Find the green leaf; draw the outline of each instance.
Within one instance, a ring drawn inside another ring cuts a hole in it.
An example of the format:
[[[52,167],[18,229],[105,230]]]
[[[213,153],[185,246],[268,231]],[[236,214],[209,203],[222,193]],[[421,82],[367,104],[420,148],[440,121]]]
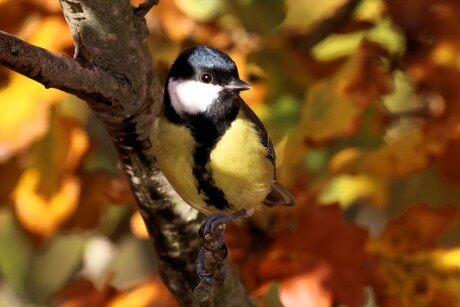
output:
[[[31,263],[30,271],[28,276],[27,291],[32,300],[38,303],[44,302],[47,298],[65,285],[74,275],[81,265],[83,252],[86,243],[86,239],[81,236],[73,235],[63,235],[55,238],[45,252],[34,256]]]
[[[31,249],[28,244],[24,235],[14,218],[12,212],[8,209],[3,208],[0,212],[0,274],[14,290],[20,294],[24,294],[25,288],[25,282],[27,277],[27,273],[30,265],[31,255]]]

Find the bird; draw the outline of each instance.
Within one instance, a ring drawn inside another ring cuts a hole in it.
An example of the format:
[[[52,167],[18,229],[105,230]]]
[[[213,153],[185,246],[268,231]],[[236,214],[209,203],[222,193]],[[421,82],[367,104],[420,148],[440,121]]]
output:
[[[223,221],[244,215],[249,216],[263,204],[269,207],[280,205],[293,206],[296,199],[276,180],[276,155],[273,144],[262,122],[240,96],[240,92],[251,89],[250,85],[239,78],[238,70],[234,61],[225,53],[215,48],[207,46],[196,46],[184,50],[177,58],[171,67],[166,80],[162,107],[151,128],[150,137],[152,147],[160,169],[174,189],[185,202],[207,216],[216,215],[222,216]]]
[[[262,204],[271,207],[279,205],[291,206],[295,205],[295,198],[276,180],[276,155],[273,144],[262,122],[240,96],[240,92],[251,89],[249,84],[240,79],[236,64],[227,54],[215,48],[207,46],[196,46],[184,50],[177,58],[171,67],[166,80],[162,107],[158,115],[154,120],[150,132],[150,141],[160,169],[173,188],[184,201],[206,216],[199,231],[199,235],[205,242],[199,253],[197,261],[197,273],[200,280],[210,284],[221,284],[224,279],[214,278],[205,268],[205,249],[212,252],[226,248],[221,230],[231,221],[242,216],[251,216]],[[225,279],[225,269],[221,270]]]

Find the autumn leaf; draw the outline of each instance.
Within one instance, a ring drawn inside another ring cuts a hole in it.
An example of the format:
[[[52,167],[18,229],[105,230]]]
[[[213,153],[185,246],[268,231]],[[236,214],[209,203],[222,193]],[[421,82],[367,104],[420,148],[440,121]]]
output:
[[[13,194],[13,201],[17,216],[23,226],[32,233],[45,237],[53,235],[72,215],[76,209],[80,198],[81,184],[80,180],[74,173],[88,147],[88,140],[86,134],[76,122],[54,116],[52,123],[52,128],[46,136],[35,145],[32,162],[22,174]]]
[[[320,3],[316,2],[314,6],[310,0],[302,0],[298,1],[290,0],[286,1],[286,10],[287,12],[285,20],[283,22],[283,27],[287,28],[289,27],[304,28],[308,28],[322,19],[322,18],[330,16],[337,8],[345,2],[344,0],[340,0],[324,1]]]
[[[389,75],[381,70],[382,65],[380,58],[374,55],[379,48],[371,43],[364,41],[357,51],[332,78],[321,82],[313,86],[309,91],[303,109],[299,127],[300,136],[309,144],[320,144],[339,137],[349,137],[355,133],[359,127],[359,119],[365,107],[390,90],[391,82]],[[370,87],[364,92],[356,89],[361,87]]]
[[[390,178],[405,176],[413,174],[423,169],[431,163],[433,156],[439,153],[440,148],[427,146],[422,130],[419,129],[406,134],[397,141],[391,144],[385,144],[374,150],[365,150],[353,148],[347,148],[337,153],[330,162],[330,169],[333,174],[338,174],[347,173],[351,174],[364,173]]]
[[[57,304],[61,307],[72,307],[95,306],[104,306],[119,292],[107,283],[102,288],[98,290],[90,280],[84,279],[77,279],[72,283],[59,291],[51,298],[51,301]]]
[[[305,204],[299,206],[294,215],[284,218],[277,226],[277,239],[269,248],[259,267],[259,274],[266,279],[279,279],[281,291],[289,292],[291,286],[300,280],[291,281],[291,278],[304,274],[304,283],[310,284],[312,276],[317,276],[316,285],[312,290],[323,294],[318,301],[331,301],[337,304],[345,304],[349,306],[362,306],[364,302],[364,297],[361,289],[368,283],[372,269],[372,260],[364,249],[368,233],[356,226],[346,224],[342,221],[339,205],[320,206],[311,204]],[[343,284],[347,284],[347,289],[342,288]]]
[[[81,191],[77,206],[66,224],[67,227],[81,229],[95,229],[99,224],[101,219],[104,215],[106,208],[110,204],[112,199],[111,195],[116,188],[112,183],[115,177],[104,172],[92,172],[90,173],[85,173],[79,176]]]
[[[130,225],[132,233],[137,237],[145,240],[149,239],[149,236],[147,228],[143,219],[139,212],[140,211],[135,211],[132,215],[130,221]]]
[[[30,145],[30,143],[45,134],[48,128],[49,107],[54,104],[62,98],[64,94],[62,92],[52,89],[46,89],[40,84],[32,80],[15,73],[10,72],[7,86],[0,88],[0,162],[5,161],[22,149]],[[62,18],[53,17],[49,17],[38,21],[29,31],[24,31],[21,36],[31,43],[53,51],[58,52],[72,45],[72,40],[69,31]],[[54,39],[57,36],[62,38],[58,40]]]
[[[107,306],[110,307],[139,306],[147,306],[170,307],[174,307],[178,306],[176,301],[165,286],[159,276],[155,276],[147,281],[130,289],[123,291],[115,296]]]
[[[48,197],[45,197],[38,192],[38,185],[41,180],[45,180],[36,168],[32,168],[25,171],[22,175],[14,194],[14,199],[16,214],[22,225],[31,232],[40,234],[46,237],[53,235],[56,231],[73,213],[77,207],[80,190],[79,180],[71,175],[63,178],[57,191]]]
[[[364,251],[366,241],[368,236],[366,231],[356,226],[345,224],[342,220],[339,206],[335,205],[322,206],[304,203],[288,213],[277,216],[275,224],[269,228],[275,233],[273,239],[256,233],[244,235],[240,234],[235,237],[231,235],[226,237],[230,250],[230,255],[237,265],[247,285],[254,291],[271,281],[278,280],[280,289],[280,297],[285,306],[330,306],[331,302],[351,306],[360,306],[364,303],[363,288],[370,280],[373,265],[372,258]],[[342,286],[346,284],[346,289]]]
[[[457,215],[457,210],[452,207],[445,207],[434,209],[422,204],[417,204],[412,206],[400,217],[389,222],[381,236],[370,240],[367,246],[369,253],[375,256],[379,264],[372,282],[374,291],[381,306],[403,307],[416,306],[456,306],[460,298],[458,290],[460,283],[460,278],[458,274],[460,257],[460,248],[439,248],[437,242],[439,238],[455,220]]]
[[[60,307],[73,307],[96,306],[118,307],[131,306],[147,306],[170,307],[178,306],[176,301],[175,301],[158,276],[154,276],[148,280],[124,290],[119,290],[110,285],[110,280],[107,281],[101,289],[97,289],[89,280],[83,279],[77,280],[53,296],[52,302],[58,303]]]

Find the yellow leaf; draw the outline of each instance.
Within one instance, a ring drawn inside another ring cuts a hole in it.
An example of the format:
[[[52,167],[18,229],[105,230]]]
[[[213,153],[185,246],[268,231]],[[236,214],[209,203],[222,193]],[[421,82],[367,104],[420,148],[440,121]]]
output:
[[[40,84],[27,78],[17,74],[13,74],[7,87],[0,89],[0,161],[4,161],[13,155],[18,151],[29,145],[33,141],[44,134],[48,128],[48,109],[49,105],[61,97],[63,94],[55,90],[47,90]]]
[[[39,181],[43,179],[43,175],[35,168],[30,168],[23,173],[15,190],[13,198],[14,198],[15,208],[17,216],[22,225],[31,232],[47,237],[53,235],[56,231],[72,214],[75,210],[78,203],[80,189],[80,185],[79,181],[76,177],[69,175],[63,178],[59,190],[49,197],[39,193],[38,188]]]
[[[353,176],[347,175],[335,176],[330,182],[320,196],[320,201],[324,203],[330,203],[339,202],[343,207],[347,207],[359,201],[365,201],[379,207],[387,206],[388,202],[389,188],[388,181],[382,178],[365,175],[357,175]]]
[[[283,27],[309,27],[313,24],[319,22],[320,20],[333,14],[333,12],[345,2],[345,0],[331,0],[327,1],[305,0],[285,0],[286,10],[287,11],[285,20],[283,22]]]
[[[64,94],[58,90],[50,89],[45,89],[44,86],[32,80],[12,72],[7,86],[0,89],[0,162],[8,159],[17,152],[28,146],[32,142],[44,134],[48,128],[48,107],[62,98]],[[31,43],[42,47],[52,51],[58,52],[72,45],[72,38],[68,29],[62,18],[54,17],[49,17],[40,20],[34,23],[24,30],[21,36]]]
[[[460,269],[460,248],[440,248],[436,245],[438,239],[455,220],[457,210],[453,207],[444,207],[437,209],[433,209],[425,205],[418,204],[411,207],[400,217],[389,222],[380,238],[370,239],[367,245],[367,251],[379,261],[378,269],[374,275],[372,285],[378,302],[383,306],[401,307],[424,306],[457,306],[460,299],[460,277],[458,273]]]
[[[336,154],[331,160],[330,165],[331,172],[336,174],[341,173],[349,173],[353,174],[360,173],[365,173],[389,178],[405,176],[412,174],[425,168],[432,161],[432,157],[440,152],[443,148],[439,144],[435,144],[434,139],[431,145],[427,143],[422,129],[416,129],[408,133],[392,144],[385,144],[375,150],[362,150],[351,148],[345,149]]]

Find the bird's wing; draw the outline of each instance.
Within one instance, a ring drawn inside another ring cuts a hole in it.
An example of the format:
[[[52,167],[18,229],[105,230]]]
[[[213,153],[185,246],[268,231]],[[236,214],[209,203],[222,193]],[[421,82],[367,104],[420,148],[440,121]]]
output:
[[[246,117],[253,123],[259,135],[261,142],[267,149],[267,158],[272,162],[274,167],[276,168],[276,155],[273,144],[270,138],[266,129],[261,121],[245,102],[241,98],[241,108]]]
[[[273,144],[270,138],[266,129],[263,124],[257,116],[249,107],[245,102],[241,100],[241,107],[244,113],[247,117],[254,125],[258,132],[262,143],[267,149],[267,158],[272,162],[275,169],[276,169],[276,155]],[[277,205],[291,206],[295,205],[296,202],[293,196],[278,182],[274,175],[273,181],[271,185],[271,190],[264,200],[263,202],[266,206],[270,207],[279,206]]]
[[[294,206],[296,202],[295,198],[275,179],[274,179],[271,186],[272,189],[263,201],[263,204],[269,207],[280,206]]]

